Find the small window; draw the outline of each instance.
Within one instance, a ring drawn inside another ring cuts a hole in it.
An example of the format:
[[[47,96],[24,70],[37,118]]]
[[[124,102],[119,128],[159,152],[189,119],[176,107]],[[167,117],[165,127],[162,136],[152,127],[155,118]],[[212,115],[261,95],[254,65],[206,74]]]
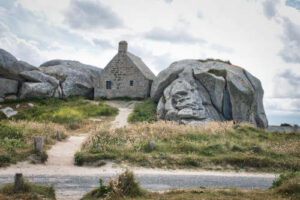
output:
[[[112,82],[110,81],[106,81],[106,89],[111,89],[112,86]]]
[[[133,80],[130,80],[130,86],[133,86],[134,82]]]

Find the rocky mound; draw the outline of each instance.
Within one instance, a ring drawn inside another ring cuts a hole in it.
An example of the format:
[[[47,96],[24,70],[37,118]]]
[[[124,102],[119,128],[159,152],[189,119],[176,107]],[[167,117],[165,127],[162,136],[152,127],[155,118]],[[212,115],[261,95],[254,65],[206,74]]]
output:
[[[18,61],[13,55],[2,49],[0,49],[0,102],[9,99],[15,99],[20,98],[20,99],[36,97],[65,97],[78,95],[83,96],[92,97],[94,88],[99,81],[99,79],[102,69],[92,66],[83,64],[77,61],[63,60],[52,60],[43,64],[38,68],[22,61]]]
[[[268,124],[263,105],[263,90],[260,81],[248,72],[240,67],[234,66],[224,62],[215,61],[183,60],[171,64],[171,66],[159,73],[152,85],[151,98],[158,103],[157,112],[160,119],[179,121],[180,122],[186,124],[202,123],[210,121],[221,121],[232,120],[238,122],[249,122],[259,127],[266,128]]]

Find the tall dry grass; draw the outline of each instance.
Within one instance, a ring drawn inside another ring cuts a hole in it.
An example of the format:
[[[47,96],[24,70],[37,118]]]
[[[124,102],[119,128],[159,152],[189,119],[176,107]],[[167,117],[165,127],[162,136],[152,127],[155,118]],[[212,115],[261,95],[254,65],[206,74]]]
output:
[[[295,170],[300,169],[300,158],[297,156],[300,152],[300,134],[269,133],[264,130],[255,128],[252,124],[235,124],[232,122],[212,122],[198,126],[192,125],[181,125],[175,122],[163,121],[158,121],[154,123],[144,122],[130,125],[126,127],[112,130],[110,130],[110,124],[99,126],[95,132],[86,140],[82,147],[82,150],[78,157],[82,164],[86,160],[92,161],[104,159],[112,159],[118,162],[124,161],[138,165],[156,167],[202,167],[208,169],[218,167],[225,168],[245,168],[246,170],[263,171],[276,171]],[[155,148],[148,146],[152,140],[155,144]]]

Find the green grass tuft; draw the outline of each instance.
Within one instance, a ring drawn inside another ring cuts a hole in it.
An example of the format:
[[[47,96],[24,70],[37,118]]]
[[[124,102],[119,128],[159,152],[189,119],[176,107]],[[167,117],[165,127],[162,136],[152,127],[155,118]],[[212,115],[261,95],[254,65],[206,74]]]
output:
[[[86,119],[90,117],[109,116],[113,116],[118,113],[118,109],[105,104],[103,102],[99,102],[98,105],[90,102],[86,99],[82,97],[71,97],[63,99],[54,98],[36,99],[32,99],[30,102],[34,103],[35,107],[27,107],[20,110],[18,114],[12,118],[18,120],[23,120],[43,122],[51,121],[52,122],[62,124],[68,124],[71,129],[76,129],[76,125]],[[12,102],[14,106],[17,102]]]
[[[47,199],[51,199],[55,200],[55,191],[53,187],[52,187],[37,185],[31,183],[25,182],[24,185],[24,189],[21,191],[15,191],[14,189],[14,185],[12,184],[7,184],[1,187],[0,190],[0,198],[9,200],[10,199],[31,199],[40,200]]]
[[[156,120],[156,109],[157,105],[150,99],[148,99],[141,103],[136,105],[132,113],[129,115],[128,120],[130,123],[141,122],[145,121],[148,122],[152,122]]]

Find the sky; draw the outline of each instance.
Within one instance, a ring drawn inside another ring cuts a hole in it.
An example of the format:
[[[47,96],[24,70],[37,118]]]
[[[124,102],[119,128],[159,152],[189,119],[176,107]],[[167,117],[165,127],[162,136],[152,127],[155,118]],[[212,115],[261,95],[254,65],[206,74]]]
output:
[[[270,125],[277,125],[283,123],[300,124],[300,0],[172,0],[30,0],[0,0],[0,47],[8,51],[18,58],[37,66],[48,60],[55,59],[69,59],[103,68],[117,52],[118,41],[125,40],[129,43],[129,51],[142,58],[148,67],[156,74],[167,67],[173,62],[184,59],[199,59],[212,58],[228,60],[235,65],[241,66],[260,79],[265,92],[264,99],[264,105]]]

